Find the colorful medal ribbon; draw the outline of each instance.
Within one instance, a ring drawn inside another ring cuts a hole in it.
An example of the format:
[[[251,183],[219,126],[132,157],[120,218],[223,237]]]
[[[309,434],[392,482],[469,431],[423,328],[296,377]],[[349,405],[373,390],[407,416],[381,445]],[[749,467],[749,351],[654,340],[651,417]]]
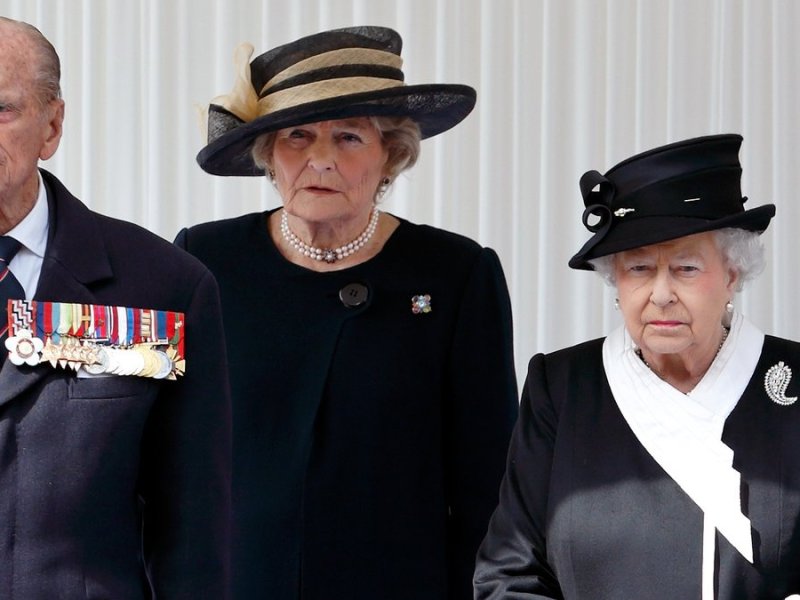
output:
[[[67,368],[94,376],[105,375],[135,376],[174,380],[185,372],[186,364],[184,350],[184,314],[179,312],[112,306],[28,300],[8,300],[8,338],[5,343],[9,360],[16,365],[26,364],[32,366],[48,362],[54,367]]]

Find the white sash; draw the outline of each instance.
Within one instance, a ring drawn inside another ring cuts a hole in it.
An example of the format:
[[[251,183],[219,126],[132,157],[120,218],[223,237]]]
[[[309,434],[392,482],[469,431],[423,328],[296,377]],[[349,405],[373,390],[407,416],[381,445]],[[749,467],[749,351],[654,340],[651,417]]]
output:
[[[750,521],[741,511],[740,474],[732,467],[733,451],[720,440],[726,419],[742,395],[754,372],[763,346],[764,334],[742,316],[735,312],[727,339],[702,380],[687,396],[656,376],[636,354],[636,346],[623,326],[607,336],[603,346],[603,362],[608,381],[618,407],[638,440],[664,470],[704,512],[703,578],[705,589],[707,581],[713,581],[714,527],[750,562],[754,561]]]

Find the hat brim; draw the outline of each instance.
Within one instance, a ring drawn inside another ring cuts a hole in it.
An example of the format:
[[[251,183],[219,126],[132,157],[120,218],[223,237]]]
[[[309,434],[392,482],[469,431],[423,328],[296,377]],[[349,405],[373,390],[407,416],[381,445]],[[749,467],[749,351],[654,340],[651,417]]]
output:
[[[197,161],[203,170],[211,174],[226,176],[259,176],[265,173],[254,164],[251,155],[252,144],[258,136],[272,131],[303,124],[338,119],[373,116],[406,116],[412,118],[420,127],[422,138],[428,138],[452,128],[470,113],[476,103],[476,91],[469,86],[454,84],[430,84],[426,85],[405,86],[355,94],[315,101],[273,112],[243,124],[222,135],[203,148],[197,155]]]
[[[624,251],[668,241],[695,234],[726,228],[737,228],[760,233],[766,229],[775,213],[775,205],[768,204],[722,218],[711,220],[676,216],[666,217],[652,216],[616,223],[603,240],[596,241],[594,237],[587,241],[583,248],[570,259],[569,266],[574,269],[593,270],[590,260]]]

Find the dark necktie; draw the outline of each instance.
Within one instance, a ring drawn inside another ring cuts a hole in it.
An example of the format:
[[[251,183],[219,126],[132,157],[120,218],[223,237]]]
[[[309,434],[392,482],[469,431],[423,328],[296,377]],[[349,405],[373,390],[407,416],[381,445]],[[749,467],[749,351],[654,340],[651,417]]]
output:
[[[21,246],[20,242],[10,237],[4,236],[0,236],[0,305],[2,308],[0,311],[0,364],[4,363],[7,353],[4,343],[7,336],[8,322],[7,307],[9,299],[22,299],[26,296],[20,283],[8,268],[10,262]]]

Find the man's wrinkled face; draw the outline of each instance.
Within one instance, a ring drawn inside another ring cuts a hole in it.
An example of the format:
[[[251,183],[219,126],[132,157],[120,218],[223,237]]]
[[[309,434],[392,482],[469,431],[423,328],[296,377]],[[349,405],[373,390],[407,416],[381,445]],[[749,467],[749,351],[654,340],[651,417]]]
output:
[[[34,76],[39,59],[26,36],[7,24],[0,23],[0,211],[24,202],[33,202],[38,188],[37,166],[40,159],[45,160],[55,152],[60,138],[63,115],[63,103],[59,98],[43,104],[37,94]]]

